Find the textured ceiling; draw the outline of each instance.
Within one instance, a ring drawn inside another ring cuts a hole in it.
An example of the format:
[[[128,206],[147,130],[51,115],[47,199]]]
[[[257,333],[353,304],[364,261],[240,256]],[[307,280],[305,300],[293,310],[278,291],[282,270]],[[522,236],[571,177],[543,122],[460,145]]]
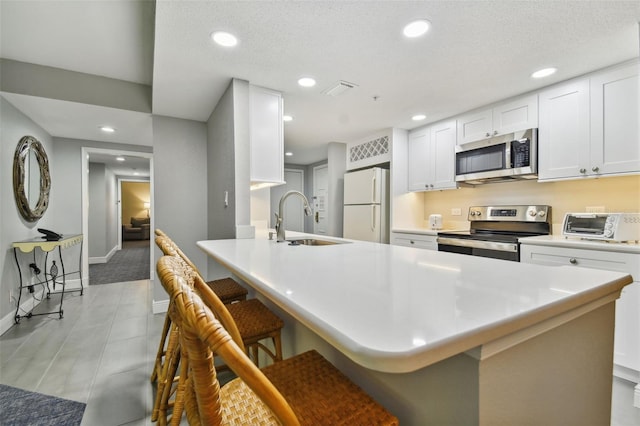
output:
[[[285,147],[295,153],[291,161],[303,165],[326,158],[326,142],[355,140],[387,127],[411,128],[639,56],[640,2],[600,1],[321,1],[305,2],[239,1],[139,1],[1,1],[1,56],[6,58],[152,85],[152,114],[206,121],[232,77],[283,92],[286,113],[295,116],[293,121],[285,124]],[[406,40],[401,34],[402,26],[415,18],[428,18],[433,25],[429,33],[420,39]],[[226,30],[237,35],[240,42],[235,49],[224,49],[214,45],[209,36],[213,30]],[[321,93],[340,79],[355,83],[358,87],[336,98]],[[549,79],[533,81],[530,72],[545,66],[556,66],[560,71]],[[295,81],[302,75],[314,76],[319,84],[309,90],[298,87]],[[56,128],[54,136],[78,133],[69,122],[66,130]],[[427,114],[427,120],[419,124],[409,118],[418,112]],[[47,131],[46,111],[39,114]],[[150,126],[142,121],[132,118],[132,124]]]

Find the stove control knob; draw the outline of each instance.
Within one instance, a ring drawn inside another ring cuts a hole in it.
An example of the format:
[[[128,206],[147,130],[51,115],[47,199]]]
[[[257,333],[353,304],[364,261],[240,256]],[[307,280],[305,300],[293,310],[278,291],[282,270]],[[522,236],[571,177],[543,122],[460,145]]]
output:
[[[477,214],[476,213],[475,211],[470,211],[469,215],[473,217]]]
[[[614,234],[612,229],[605,229],[604,234],[604,236],[607,238],[609,238],[613,237],[613,233]]]
[[[536,215],[536,210],[529,210],[528,214],[530,215],[528,216],[535,217]]]
[[[546,212],[542,210],[537,213],[539,217],[544,218],[546,216]]]

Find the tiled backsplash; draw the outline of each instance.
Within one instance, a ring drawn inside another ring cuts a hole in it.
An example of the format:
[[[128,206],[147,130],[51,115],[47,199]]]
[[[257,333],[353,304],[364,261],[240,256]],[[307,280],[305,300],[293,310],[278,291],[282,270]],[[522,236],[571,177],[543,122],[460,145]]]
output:
[[[560,234],[564,214],[568,212],[584,212],[588,206],[603,206],[607,212],[640,212],[640,176],[615,177],[539,183],[535,181],[525,181],[489,184],[455,190],[431,192],[424,193],[424,215],[425,227],[430,214],[439,213],[443,216],[444,228],[449,229],[461,229],[468,228],[467,213],[469,207],[474,205],[539,204],[552,206],[553,234]],[[450,211],[455,208],[460,208],[462,216],[453,216]]]

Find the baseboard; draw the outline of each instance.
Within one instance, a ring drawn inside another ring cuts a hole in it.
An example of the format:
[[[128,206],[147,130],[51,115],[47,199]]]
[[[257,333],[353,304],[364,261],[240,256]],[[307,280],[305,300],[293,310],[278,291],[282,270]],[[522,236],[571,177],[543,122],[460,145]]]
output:
[[[153,301],[152,306],[152,313],[155,314],[164,313],[168,311],[169,302],[168,298],[167,300]]]
[[[37,299],[32,296],[24,298],[20,306],[19,314],[21,315],[33,310],[39,305],[46,296],[46,286],[36,285],[36,288],[40,286],[40,290],[36,290],[33,294]],[[16,323],[14,321],[16,312],[15,310],[15,306],[12,306],[12,310],[0,320],[0,336],[8,330]],[[65,290],[65,293],[82,289],[80,279],[66,280]],[[55,290],[51,287],[50,290],[56,292],[61,291],[61,287],[57,286]],[[87,279],[83,280],[85,289],[87,285]],[[57,294],[50,296],[58,298],[61,297]],[[27,289],[21,290],[29,294]]]
[[[613,374],[615,376],[634,383],[639,384],[640,382],[640,372],[634,369],[628,368],[614,363]]]
[[[118,246],[114,246],[106,256],[102,257],[89,257],[89,264],[100,264],[107,263],[113,256],[118,250]]]
[[[21,303],[19,312],[20,314],[31,311],[41,303],[45,293],[45,289],[43,287],[42,289],[33,293],[39,300],[36,300],[33,296],[28,298]],[[0,335],[4,334],[7,331],[12,327],[15,323],[14,319],[16,314],[15,307],[12,306],[12,311],[8,314],[3,317],[0,321]],[[23,291],[27,291],[25,288]]]

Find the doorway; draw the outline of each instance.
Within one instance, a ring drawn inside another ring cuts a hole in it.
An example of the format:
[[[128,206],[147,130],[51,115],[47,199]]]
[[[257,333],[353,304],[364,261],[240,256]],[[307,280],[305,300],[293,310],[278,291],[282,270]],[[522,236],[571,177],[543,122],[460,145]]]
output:
[[[82,147],[82,177],[81,181],[82,201],[82,231],[84,238],[84,242],[82,246],[82,272],[84,277],[90,277],[89,265],[90,261],[89,247],[104,244],[108,253],[105,257],[104,264],[122,248],[122,238],[121,234],[122,222],[120,207],[120,184],[117,179],[126,178],[133,180],[139,179],[134,175],[140,171],[140,180],[146,178],[149,186],[148,201],[149,213],[153,211],[153,162],[152,153]],[[97,164],[104,165],[113,160],[114,165],[102,169],[110,169],[105,174],[104,181],[111,185],[118,196],[114,193],[113,197],[109,197],[104,209],[105,214],[104,220],[99,227],[91,227],[90,214],[97,214],[94,201],[100,200],[100,196],[95,194],[95,180],[89,180],[89,170]],[[155,271],[153,267],[153,251],[148,249],[149,272],[148,276],[152,281],[155,277]],[[130,165],[142,165],[124,172],[122,167],[115,165],[118,157],[125,158],[124,163]],[[154,228],[152,215],[149,217],[149,229],[151,233]],[[97,229],[105,229],[104,234],[95,231]]]
[[[328,213],[329,209],[328,200],[328,165],[325,165],[313,167],[313,202],[314,208],[313,231],[314,234],[327,235],[328,231]]]
[[[124,178],[118,180],[118,203],[119,207],[118,216],[118,241],[120,242],[119,249],[124,248],[126,244],[139,246],[142,242],[150,243],[151,235],[151,230],[150,226],[151,220],[150,187],[150,180],[143,180]]]

